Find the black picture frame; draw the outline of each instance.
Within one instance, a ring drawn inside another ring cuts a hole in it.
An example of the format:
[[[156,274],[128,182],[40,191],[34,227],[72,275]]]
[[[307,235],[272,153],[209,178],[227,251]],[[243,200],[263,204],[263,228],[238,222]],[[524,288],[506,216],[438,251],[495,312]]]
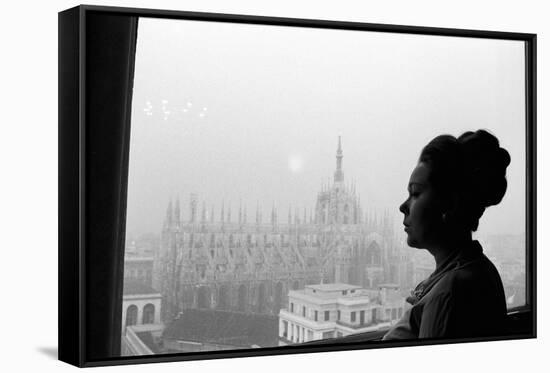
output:
[[[334,21],[127,8],[82,5],[59,13],[59,296],[59,360],[81,367],[287,354],[481,341],[536,338],[536,44],[536,34],[376,24]],[[512,327],[509,335],[503,337],[391,342],[367,341],[360,335],[299,345],[269,348],[128,357],[120,357],[121,304],[122,292],[131,102],[138,17],[149,17],[169,19],[342,30],[373,31],[412,34],[512,40],[525,42],[526,164],[526,306],[509,314]]]

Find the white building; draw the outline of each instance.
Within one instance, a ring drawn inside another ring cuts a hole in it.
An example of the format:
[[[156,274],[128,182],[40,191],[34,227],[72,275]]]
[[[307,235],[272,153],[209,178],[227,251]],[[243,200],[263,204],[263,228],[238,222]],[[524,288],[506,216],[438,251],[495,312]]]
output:
[[[140,282],[125,281],[122,305],[123,314],[122,317],[122,325],[123,329],[128,326],[147,324],[161,324],[160,316],[162,295],[160,293],[149,286]]]
[[[389,328],[393,324],[404,314],[405,302],[398,292],[398,286],[392,284],[380,285],[377,290],[367,290],[358,286],[340,283],[327,284],[307,285],[305,289],[290,291],[288,295],[288,308],[280,311],[279,316],[279,345],[307,342],[322,339],[339,337]]]
[[[164,328],[160,318],[162,297],[160,293],[146,284],[140,282],[128,280],[124,282],[124,291],[122,303],[122,331],[121,356],[147,355],[158,352],[157,348]]]

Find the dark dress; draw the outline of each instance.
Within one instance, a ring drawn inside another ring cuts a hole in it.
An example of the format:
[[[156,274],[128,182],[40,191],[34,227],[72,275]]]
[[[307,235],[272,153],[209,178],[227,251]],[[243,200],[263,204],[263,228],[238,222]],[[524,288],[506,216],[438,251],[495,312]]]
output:
[[[504,291],[501,279],[495,267],[489,259],[483,254],[481,246],[477,241],[473,241],[472,245],[457,251],[448,258],[430,277],[419,284],[407,300],[412,306],[403,316],[384,336],[382,340],[429,338],[452,338],[494,336],[505,334],[507,312]]]

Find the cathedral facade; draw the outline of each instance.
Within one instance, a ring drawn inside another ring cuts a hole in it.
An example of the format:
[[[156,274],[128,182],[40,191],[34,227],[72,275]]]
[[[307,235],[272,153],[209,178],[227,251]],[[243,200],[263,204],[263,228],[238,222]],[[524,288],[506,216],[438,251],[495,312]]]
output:
[[[315,209],[308,215],[289,211],[286,221],[280,221],[278,208],[273,207],[266,222],[258,207],[253,219],[249,219],[246,210],[239,209],[238,216],[231,217],[231,210],[222,208],[217,214],[213,209],[208,213],[203,202],[200,215],[196,195],[191,194],[187,220],[183,221],[179,201],[169,203],[161,235],[160,249],[155,253],[153,286],[163,294],[163,320],[169,320],[187,308],[214,309],[277,315],[280,309],[285,307],[289,290],[301,289],[310,284],[329,283],[347,283],[371,289],[384,282],[396,282],[397,278],[393,262],[395,247],[388,217],[380,219],[367,218],[361,207],[360,197],[353,186],[344,182],[342,145],[339,137],[336,155],[336,168],[331,185],[324,187],[317,195]]]

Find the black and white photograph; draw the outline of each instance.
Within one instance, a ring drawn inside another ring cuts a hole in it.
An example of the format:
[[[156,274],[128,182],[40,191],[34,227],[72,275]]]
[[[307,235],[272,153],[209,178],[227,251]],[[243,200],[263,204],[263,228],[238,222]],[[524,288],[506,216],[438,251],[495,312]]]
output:
[[[515,40],[178,20],[140,17],[138,23],[130,134],[122,312],[121,355],[126,356],[250,349],[345,341],[409,341],[506,336],[513,334],[507,313],[530,308],[526,280],[526,143],[526,42]]]
[[[204,0],[99,0],[84,5],[73,1],[37,2],[7,2],[0,27],[2,38],[2,185],[1,190],[2,264],[2,372],[68,372],[78,368],[103,368],[133,372],[344,373],[348,371],[447,373],[483,372],[516,373],[543,371],[549,343],[548,300],[548,186],[548,56],[550,27],[544,2],[481,0],[442,1]]]

